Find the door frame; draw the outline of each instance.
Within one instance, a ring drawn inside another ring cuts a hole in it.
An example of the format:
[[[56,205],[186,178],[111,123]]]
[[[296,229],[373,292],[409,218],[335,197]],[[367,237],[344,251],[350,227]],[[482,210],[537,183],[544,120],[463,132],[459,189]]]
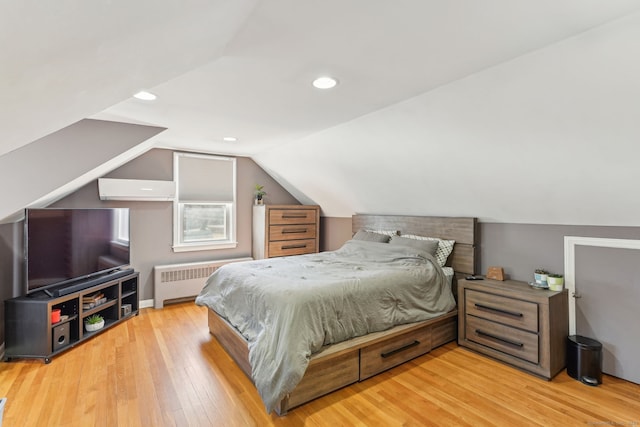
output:
[[[577,245],[608,248],[631,249],[635,249],[640,250],[640,240],[622,239],[602,238],[571,236],[564,236],[564,266],[565,286],[569,294],[569,335],[576,335],[575,278],[575,249]]]

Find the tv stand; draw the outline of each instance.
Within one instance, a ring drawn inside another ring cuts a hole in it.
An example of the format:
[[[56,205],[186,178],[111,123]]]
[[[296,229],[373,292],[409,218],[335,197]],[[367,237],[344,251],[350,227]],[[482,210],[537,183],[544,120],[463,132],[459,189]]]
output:
[[[5,301],[5,362],[17,358],[42,358],[46,363],[50,363],[52,357],[77,345],[107,329],[116,325],[139,313],[139,274],[131,269],[118,271],[101,276],[99,282],[94,278],[73,284],[78,290],[69,291],[69,287],[62,288],[68,293],[60,295],[54,290],[49,290],[11,299]],[[104,328],[94,332],[86,331],[85,320],[95,314],[104,318]],[[59,309],[64,318],[52,324],[52,313],[54,309]],[[91,297],[95,297],[95,303],[88,302]]]

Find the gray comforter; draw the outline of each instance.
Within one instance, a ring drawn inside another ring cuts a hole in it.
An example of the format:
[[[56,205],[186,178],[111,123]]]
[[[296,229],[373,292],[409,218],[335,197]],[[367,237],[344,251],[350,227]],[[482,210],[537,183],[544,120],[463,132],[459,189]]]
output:
[[[323,346],[392,327],[396,325],[424,320],[446,313],[456,307],[453,295],[440,267],[430,255],[405,246],[350,240],[339,250],[315,254],[227,264],[220,268],[209,277],[204,288],[196,300],[196,304],[208,306],[235,326],[248,341],[253,380],[268,411],[272,411],[281,399],[294,389],[303,376],[313,353],[318,352]]]

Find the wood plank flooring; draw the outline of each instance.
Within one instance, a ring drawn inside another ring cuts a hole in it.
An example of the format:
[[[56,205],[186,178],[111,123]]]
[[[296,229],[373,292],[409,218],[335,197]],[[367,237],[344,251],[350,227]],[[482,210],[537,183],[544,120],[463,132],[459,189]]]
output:
[[[0,364],[0,397],[8,397],[2,426],[333,426],[640,426],[640,386],[609,376],[604,376],[604,384],[598,387],[590,387],[572,379],[563,371],[550,383],[461,348],[451,343],[415,360],[360,383],[345,388],[293,410],[284,417],[266,414],[260,398],[251,383],[208,332],[205,309],[188,302],[168,306],[161,310],[144,309],[140,315],[56,357],[47,366],[41,360],[19,360]]]

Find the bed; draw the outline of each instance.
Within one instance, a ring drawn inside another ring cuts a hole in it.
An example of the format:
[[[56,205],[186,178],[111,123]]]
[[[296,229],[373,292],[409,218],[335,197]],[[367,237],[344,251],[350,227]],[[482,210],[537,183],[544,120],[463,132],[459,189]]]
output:
[[[457,311],[453,298],[439,291],[429,298],[437,302],[428,319],[416,321],[410,320],[425,317],[410,317],[415,313],[412,304],[417,299],[399,300],[400,310],[396,309],[391,316],[397,326],[367,325],[368,330],[376,331],[351,338],[329,337],[334,333],[325,331],[324,342],[309,338],[309,342],[315,343],[313,349],[302,358],[297,351],[300,343],[307,343],[307,335],[301,335],[289,345],[278,341],[272,353],[284,356],[284,361],[274,365],[268,353],[251,332],[247,332],[246,324],[260,326],[258,338],[269,332],[278,336],[278,340],[289,334],[290,324],[304,323],[317,324],[316,310],[324,310],[324,305],[315,306],[321,298],[305,298],[305,293],[300,292],[305,310],[299,309],[293,314],[288,314],[289,300],[297,298],[293,288],[287,293],[285,305],[276,306],[267,313],[269,324],[280,325],[270,330],[264,326],[268,322],[263,319],[259,322],[242,313],[229,315],[221,299],[249,300],[253,311],[260,311],[263,304],[270,307],[276,297],[262,294],[261,284],[267,280],[280,281],[280,277],[268,275],[285,271],[296,261],[304,271],[294,278],[306,281],[315,293],[324,294],[313,270],[318,263],[341,264],[343,255],[348,265],[348,255],[365,250],[367,254],[371,253],[371,264],[365,264],[364,270],[369,277],[365,287],[360,286],[360,279],[356,279],[358,292],[378,292],[375,283],[388,283],[395,276],[385,277],[387,268],[378,272],[374,266],[380,249],[382,256],[393,255],[394,263],[401,261],[400,265],[390,264],[388,268],[407,277],[399,277],[398,282],[409,281],[408,289],[417,269],[436,283],[442,283],[442,269],[434,266],[440,262],[426,254],[415,258],[402,254],[403,248],[353,240],[346,243],[339,251],[319,254],[315,257],[307,255],[272,260],[268,263],[258,261],[219,270],[210,278],[196,303],[209,306],[208,319],[209,330],[245,373],[254,381],[269,413],[272,409],[280,415],[315,398],[355,382],[364,380],[378,373],[428,352],[434,348],[456,339],[457,327]],[[431,236],[456,242],[446,264],[459,275],[475,274],[476,218],[427,217],[383,215],[353,215],[352,228],[354,234],[362,230],[383,231],[408,237]],[[297,359],[304,359],[304,368],[291,376],[296,380],[287,384],[288,376],[281,380],[280,372],[283,368],[297,370]],[[234,288],[219,284],[230,280],[245,282],[250,289],[241,294]],[[269,367],[273,367],[273,386],[279,394],[271,395],[264,378]],[[339,321],[340,328],[349,329],[351,324],[346,316]],[[274,312],[283,312],[284,321],[271,321]],[[379,320],[377,315],[372,316],[363,311],[362,318]],[[212,286],[217,287],[215,295],[204,291]],[[257,293],[268,302],[255,301]],[[392,300],[395,301],[397,290],[394,283]],[[447,285],[455,290],[455,278]],[[322,271],[322,277],[334,274]],[[350,306],[342,310],[350,313]],[[327,306],[332,297],[327,295]],[[357,319],[351,322],[359,327]],[[232,323],[245,333],[240,333]],[[423,258],[431,259],[426,264]],[[376,297],[362,296],[367,299]]]

